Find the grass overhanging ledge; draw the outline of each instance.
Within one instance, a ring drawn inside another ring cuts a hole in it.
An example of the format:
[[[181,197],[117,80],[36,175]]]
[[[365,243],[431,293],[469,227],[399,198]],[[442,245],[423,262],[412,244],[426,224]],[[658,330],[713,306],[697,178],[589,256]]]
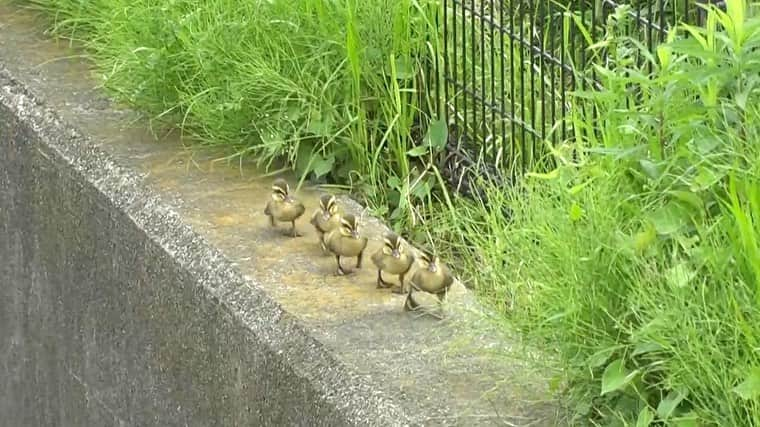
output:
[[[440,180],[405,155],[420,140],[419,119],[431,111],[430,100],[415,93],[427,85],[419,72],[437,38],[432,25],[436,1],[286,1],[179,0],[156,2],[141,0],[27,0],[50,14],[56,34],[83,42],[96,65],[105,87],[119,100],[164,123],[178,127],[199,144],[229,144],[233,153],[255,157],[266,167],[287,166],[312,177],[351,186],[398,228],[431,232],[463,278],[471,283],[485,302],[498,310],[503,328],[516,329],[550,356],[548,362],[558,372],[556,383],[570,403],[578,424],[617,425],[760,426],[760,70],[760,21],[756,7],[743,0],[728,0],[726,12],[711,7],[704,27],[678,26],[654,53],[617,31],[628,17],[621,8],[609,17],[607,34],[594,48],[607,50],[610,60],[596,69],[604,89],[573,93],[573,138],[552,149],[558,168],[529,174],[516,188],[493,188],[484,183],[486,199],[473,201],[449,196],[441,203],[434,198]]]

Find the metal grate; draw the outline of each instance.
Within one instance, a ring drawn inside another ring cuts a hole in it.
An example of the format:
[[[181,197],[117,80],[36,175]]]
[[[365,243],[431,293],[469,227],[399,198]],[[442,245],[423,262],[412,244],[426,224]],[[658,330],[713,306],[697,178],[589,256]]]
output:
[[[442,0],[442,26],[441,61],[436,60],[435,67],[440,80],[436,85],[436,97],[443,96],[443,116],[449,124],[450,142],[443,168],[449,171],[450,183],[461,187],[464,163],[473,174],[484,175],[477,165],[488,165],[506,175],[497,179],[509,179],[547,161],[546,144],[554,146],[568,139],[574,129],[568,119],[570,90],[598,85],[592,64],[606,59],[588,50],[590,40],[593,44],[603,36],[608,16],[624,3],[628,6],[629,26],[619,30],[638,38],[651,50],[664,39],[670,27],[680,21],[696,22],[702,16],[694,0],[647,0],[619,2],[604,0]]]

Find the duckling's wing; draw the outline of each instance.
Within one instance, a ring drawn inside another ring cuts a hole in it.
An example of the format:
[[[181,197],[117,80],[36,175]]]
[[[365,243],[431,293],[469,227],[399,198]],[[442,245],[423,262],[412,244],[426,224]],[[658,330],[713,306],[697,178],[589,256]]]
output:
[[[305,207],[303,203],[299,201],[296,201],[295,209],[296,213],[296,216],[299,217],[305,212]]]
[[[319,218],[321,215],[321,209],[316,209],[312,215],[310,219],[310,223],[314,226],[320,231],[324,231],[323,230],[319,223]]]
[[[454,278],[450,270],[449,270],[447,266],[442,272],[443,274],[442,288],[440,293],[445,294],[453,284],[454,280]]]
[[[414,263],[416,259],[415,256],[411,253],[407,253],[408,261],[407,260],[406,270],[407,272],[410,270]]]
[[[377,268],[381,269],[385,267],[384,259],[384,255],[382,252],[382,248],[381,248],[372,255],[371,259]]]

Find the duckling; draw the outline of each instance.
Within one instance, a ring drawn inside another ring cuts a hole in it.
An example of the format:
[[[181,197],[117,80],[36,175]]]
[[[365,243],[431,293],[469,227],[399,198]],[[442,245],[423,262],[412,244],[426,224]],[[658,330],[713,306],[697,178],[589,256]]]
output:
[[[337,263],[336,275],[343,275],[348,273],[341,267],[340,257],[350,257],[357,256],[357,261],[356,268],[361,268],[362,257],[368,241],[367,237],[360,237],[358,230],[358,222],[356,218],[353,214],[345,214],[340,220],[339,226],[328,232],[324,237],[324,241],[327,249],[335,255]]]
[[[423,291],[435,295],[441,304],[454,280],[450,271],[446,265],[441,262],[438,257],[428,252],[423,252],[418,263],[420,267],[415,273],[410,281],[410,285],[404,307],[406,311],[416,310],[420,306],[412,299],[412,290]]]
[[[383,240],[383,245],[371,258],[373,262],[378,269],[377,284],[377,288],[386,288],[393,287],[392,293],[404,293],[404,277],[410,269],[415,259],[413,255],[406,251],[401,239],[399,236],[392,232],[385,235]],[[390,274],[399,275],[400,286],[394,288],[393,284],[386,282],[382,277],[383,271]]]
[[[291,230],[291,234],[294,238],[300,236],[296,229],[295,222],[305,212],[305,208],[302,202],[290,195],[289,186],[285,179],[278,178],[273,182],[271,199],[267,203],[263,213],[270,217],[270,223],[272,227],[276,227],[276,221],[285,222],[291,222],[292,226]]]
[[[340,223],[340,215],[335,196],[328,194],[320,196],[320,201],[319,208],[315,210],[311,218],[310,222],[315,228],[318,234],[321,247],[324,252],[326,252],[327,248],[324,241],[324,234],[337,227]]]

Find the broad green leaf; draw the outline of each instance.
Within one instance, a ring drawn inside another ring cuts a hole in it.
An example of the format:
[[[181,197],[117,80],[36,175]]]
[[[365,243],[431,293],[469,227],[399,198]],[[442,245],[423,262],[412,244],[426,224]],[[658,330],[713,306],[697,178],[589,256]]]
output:
[[[645,226],[644,230],[638,232],[634,237],[634,249],[640,253],[644,253],[655,241],[657,237],[657,233],[655,228],[651,223],[647,222]]]
[[[412,65],[410,60],[405,58],[396,58],[395,63],[395,78],[399,80],[406,80],[411,79],[414,75],[414,69]]]
[[[639,163],[643,172],[644,172],[647,177],[654,181],[658,181],[662,173],[661,166],[649,160],[643,159],[639,161]]]
[[[297,172],[301,174],[308,173],[307,168],[311,167],[309,164],[312,154],[314,148],[313,144],[307,141],[302,141],[298,144],[298,148],[295,167]]]
[[[446,145],[448,137],[448,130],[444,119],[437,119],[431,123],[429,128],[425,139],[427,144],[431,146],[435,150],[440,150]]]
[[[669,194],[682,201],[690,205],[691,208],[693,208],[699,212],[703,211],[703,200],[696,194],[692,192],[685,191],[671,190]]]
[[[672,267],[667,271],[666,276],[669,285],[676,288],[682,288],[688,285],[691,281],[696,275],[696,272],[691,269],[686,262],[682,262]]]
[[[387,183],[390,188],[395,189],[399,189],[401,186],[401,182],[399,178],[395,176],[392,176],[388,178]]]
[[[660,64],[662,68],[666,68],[670,65],[672,54],[672,49],[666,44],[660,44],[656,49],[657,56]]]
[[[669,423],[675,427],[697,427],[700,425],[698,421],[699,421],[699,417],[692,411],[691,411],[686,414],[677,418],[671,420]]]
[[[673,234],[681,230],[687,225],[688,221],[687,213],[676,204],[674,203],[669,203],[664,206],[651,213],[649,217],[657,233],[663,235],[668,235]]]
[[[692,191],[700,190],[709,188],[713,186],[725,176],[725,173],[717,171],[707,167],[705,167],[700,169],[692,185]]]
[[[744,400],[751,400],[760,396],[760,367],[753,367],[744,381],[732,389],[736,393]]]
[[[619,349],[619,346],[615,346],[606,348],[595,353],[588,358],[586,362],[590,368],[597,368],[605,364],[609,359],[615,351]]]
[[[315,155],[312,165],[312,170],[317,178],[321,177],[331,171],[335,161],[334,155],[328,155],[326,158],[319,155]]]
[[[291,104],[293,105],[288,106],[285,116],[286,119],[292,122],[294,122],[300,119],[303,111],[300,105],[296,104]]]
[[[418,183],[418,184],[414,186],[411,192],[412,195],[419,199],[425,199],[430,193],[430,187],[428,182],[423,180]]]
[[[423,155],[428,152],[428,147],[421,145],[422,146],[417,146],[409,150],[408,150],[406,154],[411,157],[419,157]]]
[[[642,343],[637,344],[631,356],[635,356],[648,353],[657,351],[662,350],[663,347],[660,344],[652,342]]]
[[[651,424],[654,419],[654,415],[648,407],[644,407],[639,413],[636,423],[636,427],[647,427]]]
[[[571,207],[569,213],[569,214],[571,221],[575,222],[579,220],[583,217],[584,212],[583,210],[578,204],[574,203]]]
[[[660,402],[656,410],[657,415],[662,421],[667,421],[674,411],[687,395],[688,393],[677,390],[673,390],[662,400]]]
[[[637,370],[629,371],[625,368],[623,359],[616,359],[607,366],[603,374],[602,379],[601,396],[611,392],[623,389],[635,376],[638,372]]]

